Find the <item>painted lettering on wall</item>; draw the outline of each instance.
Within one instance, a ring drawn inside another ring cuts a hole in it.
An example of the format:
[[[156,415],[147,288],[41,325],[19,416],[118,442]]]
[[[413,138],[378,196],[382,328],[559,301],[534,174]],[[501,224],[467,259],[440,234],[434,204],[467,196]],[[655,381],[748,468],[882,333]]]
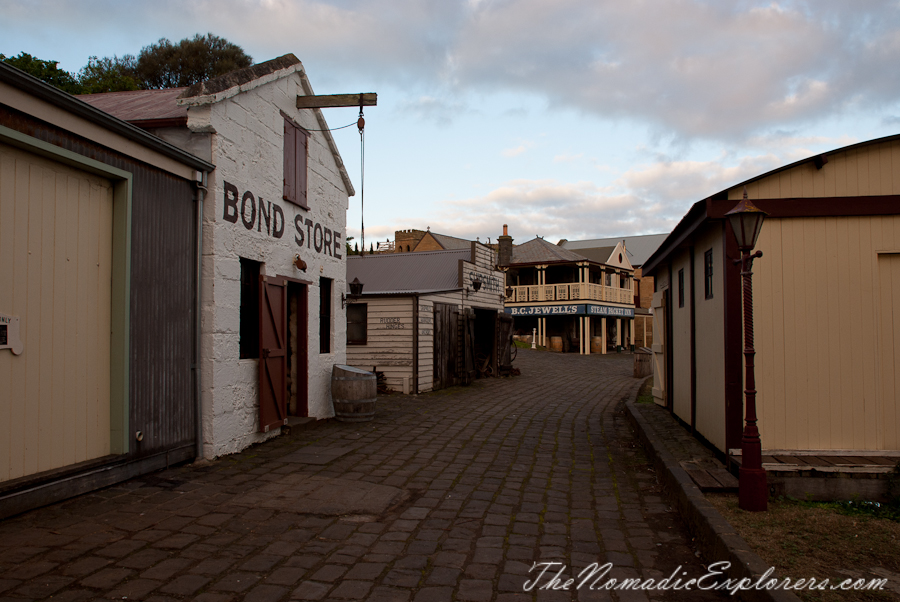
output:
[[[477,279],[482,282],[481,291],[487,292],[500,293],[503,289],[503,282],[502,278],[488,274],[481,273],[474,271],[472,271],[467,274],[468,284],[471,289],[473,280]]]
[[[232,184],[224,181],[224,208],[223,219],[236,224],[239,218],[246,229],[251,230],[255,227],[258,232],[262,232],[264,224],[266,234],[277,239],[283,237],[285,221],[283,210],[279,204],[266,201],[261,197],[256,198],[250,190],[246,191],[239,197],[239,190]]]
[[[267,235],[277,239],[283,238],[285,223],[284,211],[280,205],[256,196],[249,190],[241,194],[236,186],[226,181],[224,185],[224,201],[223,220],[236,224],[239,219],[247,230],[265,231]],[[298,214],[294,219],[296,233],[294,237],[295,243],[302,248],[313,249],[318,253],[327,255],[342,260],[342,233]]]
[[[539,316],[562,315],[586,315],[599,316],[634,317],[634,308],[595,305],[575,304],[568,304],[566,305],[538,306],[510,307],[506,307],[505,312],[515,316]]]
[[[323,225],[301,215],[297,215],[294,219],[295,231],[295,241],[298,246],[313,249],[317,252],[341,259],[341,234],[328,228]]]
[[[390,330],[395,329],[400,330],[405,329],[405,325],[401,323],[400,318],[398,317],[383,317],[379,319],[379,323],[384,325],[384,329]]]

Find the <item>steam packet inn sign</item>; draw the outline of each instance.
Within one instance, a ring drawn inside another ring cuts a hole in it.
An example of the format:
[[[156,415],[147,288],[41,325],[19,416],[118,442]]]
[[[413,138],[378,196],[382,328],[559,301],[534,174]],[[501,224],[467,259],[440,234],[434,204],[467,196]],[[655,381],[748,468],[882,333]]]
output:
[[[580,315],[625,318],[634,318],[634,309],[629,307],[620,307],[586,304],[562,304],[560,305],[505,307],[505,311],[513,316],[539,316],[562,315]]]

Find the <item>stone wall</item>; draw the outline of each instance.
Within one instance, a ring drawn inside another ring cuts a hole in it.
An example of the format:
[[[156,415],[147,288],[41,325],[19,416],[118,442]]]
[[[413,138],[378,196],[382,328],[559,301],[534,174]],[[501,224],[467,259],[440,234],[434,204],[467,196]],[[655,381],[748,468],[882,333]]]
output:
[[[325,418],[333,415],[330,393],[331,366],[345,363],[346,321],[340,298],[346,287],[345,233],[348,192],[330,141],[322,129],[316,110],[296,110],[296,96],[305,94],[301,73],[302,67],[298,64],[217,94],[189,99],[189,129],[211,134],[211,158],[216,167],[209,180],[203,220],[202,345],[202,393],[204,456],[213,457],[235,452],[279,433],[279,428],[266,434],[258,433],[258,359],[239,359],[240,327],[240,257],[262,262],[261,274],[283,276],[308,281],[309,416]],[[283,144],[285,115],[309,132],[308,151],[308,211],[283,199]],[[332,279],[331,312],[331,353],[321,354],[319,344],[320,277]],[[299,271],[293,264],[297,254],[307,263],[306,271]]]

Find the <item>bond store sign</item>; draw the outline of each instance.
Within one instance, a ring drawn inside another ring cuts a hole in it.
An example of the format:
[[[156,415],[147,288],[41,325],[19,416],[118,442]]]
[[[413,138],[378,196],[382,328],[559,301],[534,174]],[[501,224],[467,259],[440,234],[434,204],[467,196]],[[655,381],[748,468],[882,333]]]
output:
[[[226,181],[224,185],[224,199],[223,220],[235,224],[239,222],[249,231],[255,230],[276,239],[281,239],[285,232],[285,216],[282,207],[277,203],[267,201],[248,190],[241,193],[236,186]],[[323,224],[298,214],[293,219],[293,238],[298,247],[313,250],[318,253],[342,259],[342,233]]]

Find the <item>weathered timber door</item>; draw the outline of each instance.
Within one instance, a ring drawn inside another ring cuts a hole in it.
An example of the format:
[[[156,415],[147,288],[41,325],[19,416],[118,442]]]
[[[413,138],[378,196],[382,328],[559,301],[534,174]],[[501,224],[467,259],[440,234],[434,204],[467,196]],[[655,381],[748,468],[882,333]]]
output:
[[[495,356],[498,358],[498,369],[499,375],[504,376],[509,375],[512,366],[511,353],[513,321],[513,316],[500,311],[497,315],[497,338],[496,345],[497,347]]]
[[[876,394],[876,421],[878,425],[875,448],[882,450],[895,450],[900,448],[900,392],[900,308],[900,253],[884,253],[878,255],[879,285],[877,303],[879,307],[878,324],[878,373],[879,377]]]
[[[287,424],[287,388],[286,384],[287,368],[287,283],[284,279],[260,276],[260,326],[259,330],[260,342],[259,377],[259,432],[268,432],[271,428]]]
[[[654,333],[653,343],[651,347],[653,354],[653,383],[652,394],[657,404],[669,407],[669,396],[666,385],[667,381],[666,360],[666,330],[668,289],[654,293],[652,301],[653,321],[652,329]]]
[[[462,366],[462,384],[467,385],[471,384],[476,378],[475,357],[475,314],[473,310],[469,309],[464,309],[460,316],[460,320],[462,324],[462,342],[463,346],[462,355],[463,359]]]
[[[451,304],[434,303],[434,317],[433,386],[433,390],[443,389],[453,385],[453,380],[456,369],[456,355],[457,339],[455,313]]]

